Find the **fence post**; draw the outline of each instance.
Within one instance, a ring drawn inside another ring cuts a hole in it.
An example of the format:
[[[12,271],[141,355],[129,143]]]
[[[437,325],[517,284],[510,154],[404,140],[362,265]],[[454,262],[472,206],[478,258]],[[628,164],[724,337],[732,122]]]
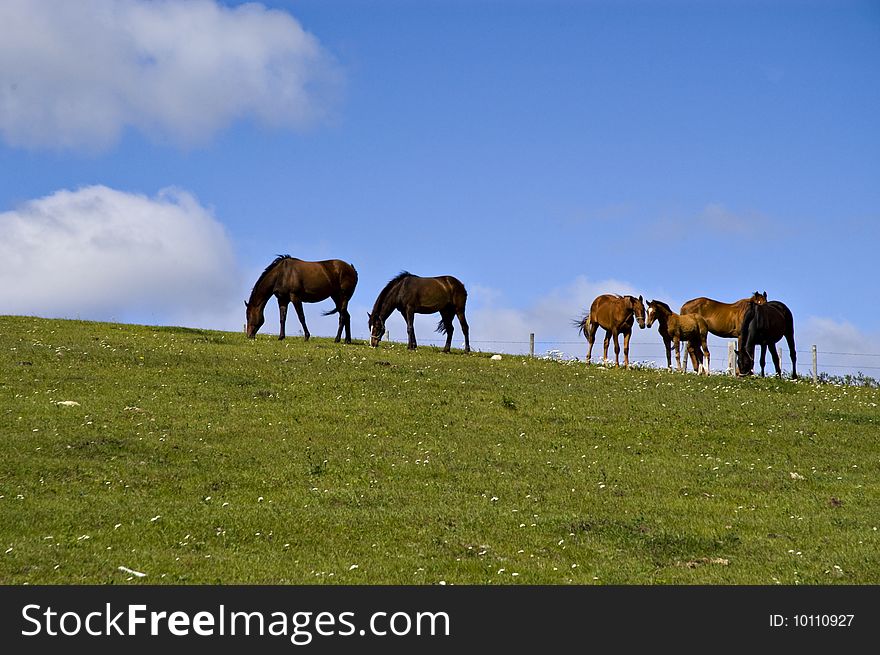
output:
[[[811,346],[812,362],[812,374],[813,382],[816,383],[818,382],[818,377],[817,354],[817,347],[815,344]]]
[[[529,338],[529,351],[530,357],[534,357],[534,349],[535,337],[534,333],[530,333]]]
[[[733,341],[728,341],[728,372],[731,376],[735,375],[735,347]]]

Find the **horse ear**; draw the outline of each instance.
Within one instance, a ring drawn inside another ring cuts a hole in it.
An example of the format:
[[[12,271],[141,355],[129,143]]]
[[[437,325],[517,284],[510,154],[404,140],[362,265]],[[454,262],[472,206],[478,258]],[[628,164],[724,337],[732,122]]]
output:
[[[763,295],[763,296],[766,302],[767,298],[767,294],[766,290],[765,290],[762,295]]]
[[[639,297],[639,301],[642,302],[643,302],[643,298],[641,294]]]
[[[248,307],[248,304],[246,300],[244,302],[245,307]]]

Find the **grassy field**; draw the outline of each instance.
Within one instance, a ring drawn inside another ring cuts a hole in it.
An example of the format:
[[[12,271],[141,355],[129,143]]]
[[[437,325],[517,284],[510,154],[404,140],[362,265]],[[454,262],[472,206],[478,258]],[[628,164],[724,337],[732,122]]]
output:
[[[400,344],[343,346],[324,339],[248,340],[235,333],[0,316],[0,583],[157,583],[644,584],[660,583],[767,584],[880,584],[880,390],[765,379],[706,378],[652,370],[630,371],[509,356],[494,362],[484,353],[444,355],[431,347],[408,353]],[[137,578],[119,566],[147,574]]]

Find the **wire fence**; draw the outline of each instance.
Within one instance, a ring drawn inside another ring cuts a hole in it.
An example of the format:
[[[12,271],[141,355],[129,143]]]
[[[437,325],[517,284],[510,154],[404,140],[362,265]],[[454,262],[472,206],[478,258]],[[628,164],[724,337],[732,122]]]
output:
[[[562,339],[496,340],[471,339],[470,344],[476,351],[507,352],[511,354],[528,355],[565,360],[578,360],[585,357],[588,344],[585,339],[577,340]],[[814,346],[809,350],[795,349],[799,367],[803,371],[805,363],[810,369],[812,356],[816,354],[818,360],[812,373],[845,371],[860,372],[880,371],[880,353],[843,352],[832,350],[821,350]],[[630,340],[630,361],[650,362],[666,367],[666,352],[664,344],[659,341]],[[710,339],[708,345],[713,356],[711,360],[715,370],[728,371],[728,344],[734,340],[724,339]],[[789,352],[783,341],[776,345],[781,364],[790,363]],[[418,338],[418,344],[441,346],[445,344],[445,338]],[[593,359],[602,358],[603,339],[596,338],[593,350]],[[457,333],[453,340],[454,347],[463,347],[463,338]],[[860,358],[860,361],[839,361],[838,357]],[[579,354],[565,352],[573,350],[572,346],[578,347],[584,351]],[[398,344],[406,342],[390,338],[390,333],[384,338]],[[682,359],[687,358],[686,347],[682,345]],[[609,356],[613,356],[613,342],[609,347]],[[720,356],[715,354],[724,349]],[[362,339],[370,340],[368,335]]]

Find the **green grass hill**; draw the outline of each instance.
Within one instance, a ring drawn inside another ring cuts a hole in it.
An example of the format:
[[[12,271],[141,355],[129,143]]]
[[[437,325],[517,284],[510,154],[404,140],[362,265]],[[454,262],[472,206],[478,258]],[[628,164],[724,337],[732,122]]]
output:
[[[402,344],[342,345],[323,339],[278,341],[262,334],[253,342],[238,333],[0,316],[0,583],[189,584],[193,583],[472,584],[880,584],[880,390],[768,378],[745,380],[653,370],[624,370],[506,355],[494,362],[487,353],[442,353],[428,346],[409,353]]]

